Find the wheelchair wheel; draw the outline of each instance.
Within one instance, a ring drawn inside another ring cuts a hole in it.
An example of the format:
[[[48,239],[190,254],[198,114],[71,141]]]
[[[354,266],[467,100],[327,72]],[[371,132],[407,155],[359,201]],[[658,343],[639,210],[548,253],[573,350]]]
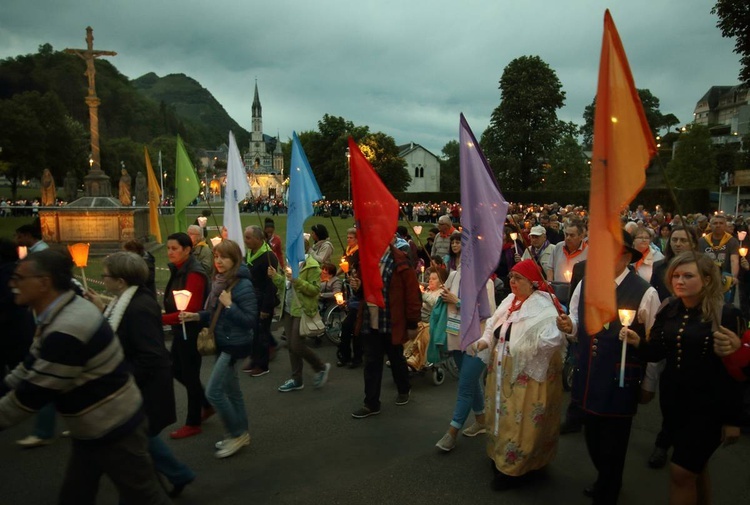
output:
[[[346,316],[346,314],[342,307],[338,305],[334,305],[326,312],[324,320],[326,329],[325,334],[329,341],[336,345],[340,344],[341,338],[341,330],[342,324]]]
[[[439,386],[444,382],[445,378],[445,373],[441,366],[435,366],[432,370],[432,381],[435,386]]]

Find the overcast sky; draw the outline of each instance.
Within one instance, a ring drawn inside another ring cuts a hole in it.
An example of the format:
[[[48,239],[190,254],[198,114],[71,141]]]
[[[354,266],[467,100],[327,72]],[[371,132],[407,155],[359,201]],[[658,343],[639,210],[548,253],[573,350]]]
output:
[[[393,136],[398,144],[415,141],[438,155],[446,142],[458,138],[459,113],[463,111],[476,135],[480,137],[501,97],[497,86],[504,68],[517,56],[538,55],[556,72],[566,94],[566,106],[557,113],[562,120],[582,123],[582,111],[595,95],[604,10],[609,7],[625,47],[637,87],[650,89],[661,101],[661,112],[675,114],[682,123],[690,122],[696,101],[713,85],[736,85],[739,65],[732,40],[722,38],[710,10],[714,2],[703,0],[460,0],[335,0],[295,1],[199,0],[125,1],[103,0],[12,0],[4,4],[0,18],[0,59],[36,52],[40,44],[51,43],[55,50],[85,47],[85,27],[94,27],[95,48],[118,52],[110,61],[131,79],[153,71],[159,76],[181,72],[195,79],[209,90],[237,122],[250,131],[254,81],[258,79],[265,133],[288,139],[294,131],[317,130],[317,122],[326,112]]]

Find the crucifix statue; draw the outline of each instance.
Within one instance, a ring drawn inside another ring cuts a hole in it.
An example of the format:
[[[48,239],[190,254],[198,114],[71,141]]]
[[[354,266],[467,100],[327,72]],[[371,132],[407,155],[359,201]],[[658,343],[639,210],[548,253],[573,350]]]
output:
[[[84,178],[85,196],[98,196],[111,197],[111,187],[109,177],[101,170],[98,119],[98,107],[102,101],[96,96],[95,79],[96,70],[94,62],[97,57],[106,56],[115,56],[117,52],[97,50],[93,50],[93,31],[92,27],[86,27],[86,33],[87,49],[65,49],[66,53],[77,55],[85,61],[87,68],[85,74],[88,78],[88,94],[84,100],[89,108],[91,144],[91,154],[90,173]]]

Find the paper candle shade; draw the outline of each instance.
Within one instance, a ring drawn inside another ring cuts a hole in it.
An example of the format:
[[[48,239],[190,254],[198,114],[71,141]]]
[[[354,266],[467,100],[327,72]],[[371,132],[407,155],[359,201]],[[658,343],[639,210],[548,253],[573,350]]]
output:
[[[739,252],[740,256],[745,257],[746,257],[748,252],[748,248],[744,247],[740,247],[742,248],[739,248]]]
[[[68,245],[68,249],[76,266],[80,268],[83,268],[87,266],[88,257],[90,244],[86,243],[78,243],[76,244]]]
[[[415,226],[414,225],[413,229],[416,235],[421,235],[421,234],[423,227],[419,225]]]
[[[342,292],[339,292],[334,294],[334,297],[338,305],[343,305],[344,303],[344,297]]]
[[[199,216],[197,219],[197,221],[199,225],[201,228],[205,228],[207,223],[207,217],[203,216]]]
[[[626,327],[629,327],[633,322],[635,318],[636,311],[631,309],[618,309],[618,312],[621,324]]]
[[[18,246],[18,256],[19,260],[24,259],[28,254],[28,248],[25,246]]]
[[[184,311],[187,307],[190,300],[192,296],[192,292],[185,290],[173,290],[173,295],[176,307],[180,311]]]
[[[219,243],[221,243],[223,239],[221,237],[217,236],[210,239],[212,246],[212,247],[216,247]]]
[[[747,231],[740,231],[736,234],[738,235],[738,240],[741,242],[743,242],[747,235]]]

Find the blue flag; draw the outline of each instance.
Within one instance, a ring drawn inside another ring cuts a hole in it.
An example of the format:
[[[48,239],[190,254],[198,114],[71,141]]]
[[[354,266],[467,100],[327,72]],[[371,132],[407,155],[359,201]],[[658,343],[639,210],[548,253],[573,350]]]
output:
[[[305,252],[303,232],[303,227],[307,218],[313,215],[313,202],[322,199],[321,191],[314,177],[309,163],[296,133],[293,132],[289,188],[288,193],[288,206],[286,252],[288,263],[292,270],[292,278],[298,277],[299,271],[299,263],[304,260]]]
[[[485,157],[462,113],[460,119],[460,188],[462,212],[461,216],[462,234],[461,244],[460,313],[461,318],[460,333],[462,350],[480,338],[480,321],[492,316],[487,294],[486,283],[499,264],[502,251],[504,226],[509,204],[503,198],[496,180]]]

